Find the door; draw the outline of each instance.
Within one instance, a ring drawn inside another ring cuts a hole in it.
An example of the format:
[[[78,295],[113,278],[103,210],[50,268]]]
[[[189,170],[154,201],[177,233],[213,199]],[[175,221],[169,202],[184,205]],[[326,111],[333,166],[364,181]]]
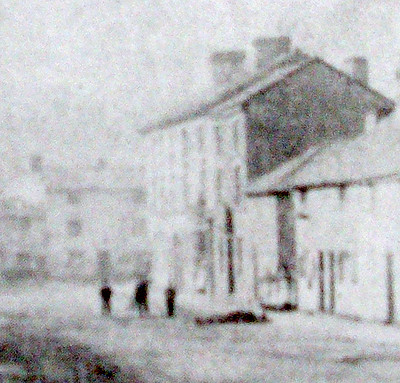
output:
[[[319,278],[319,311],[324,312],[325,310],[325,269],[324,258],[324,254],[323,252],[319,252],[319,274],[318,272]]]
[[[319,253],[319,311],[323,312],[328,311],[331,313],[335,313],[336,299],[336,270],[335,253],[333,252],[325,253],[321,251]]]
[[[388,254],[386,258],[387,270],[387,323],[390,324],[394,322],[395,316],[395,306],[394,285],[394,281],[393,260],[393,256],[392,254]]]
[[[231,209],[227,207],[225,214],[225,226],[227,238],[227,261],[228,271],[227,269],[228,275],[228,290],[229,294],[233,294],[235,291],[235,281],[234,258],[234,253],[233,255],[234,248],[233,244],[234,240],[234,229],[233,214]]]

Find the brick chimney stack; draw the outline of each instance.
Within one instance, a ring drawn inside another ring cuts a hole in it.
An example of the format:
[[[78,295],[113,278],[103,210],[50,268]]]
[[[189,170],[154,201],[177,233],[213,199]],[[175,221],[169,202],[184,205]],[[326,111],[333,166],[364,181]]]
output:
[[[256,66],[257,70],[262,70],[266,69],[274,63],[278,59],[285,55],[289,54],[291,49],[291,41],[289,37],[285,36],[280,36],[278,37],[259,37],[253,41],[253,45],[256,51]]]
[[[353,57],[349,60],[351,64],[351,68],[353,77],[358,80],[364,85],[368,85],[369,77],[369,68],[368,61],[365,57],[361,56],[355,56],[357,57]]]
[[[243,79],[245,73],[244,66],[244,62],[247,54],[243,51],[238,51],[234,50],[232,51],[226,51],[216,52],[212,54],[210,59],[212,67],[213,73],[214,83],[220,91],[228,88],[234,85],[239,81]]]

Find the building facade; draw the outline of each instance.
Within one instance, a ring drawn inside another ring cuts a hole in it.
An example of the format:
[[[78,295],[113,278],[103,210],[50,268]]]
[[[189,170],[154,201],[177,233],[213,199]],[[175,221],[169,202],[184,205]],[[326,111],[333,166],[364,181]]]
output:
[[[180,292],[180,300],[187,302],[215,301],[221,308],[221,301],[242,302],[255,302],[259,293],[255,279],[271,265],[286,270],[286,278],[290,277],[294,253],[290,235],[284,235],[289,241],[269,245],[278,247],[279,258],[260,250],[260,245],[266,241],[265,230],[274,227],[269,216],[247,204],[244,192],[249,182],[254,182],[291,160],[302,155],[311,146],[345,137],[357,136],[363,129],[361,122],[366,111],[373,109],[381,116],[388,114],[393,106],[391,102],[367,87],[360,78],[351,76],[337,70],[318,58],[311,58],[298,51],[292,51],[286,37],[255,40],[259,66],[256,73],[246,77],[241,67],[244,57],[243,52],[227,52],[212,56],[218,94],[209,101],[201,103],[197,107],[142,129],[147,157],[147,186],[149,194],[149,226],[154,255],[152,267],[152,298],[154,310],[163,310],[163,292],[168,285],[175,285]],[[277,217],[283,222],[288,222],[286,215],[290,210],[290,200],[283,198]],[[290,233],[293,229],[287,224],[282,230]],[[261,215],[253,218],[252,213]]]
[[[141,185],[142,169],[137,167],[108,166],[105,160],[99,160],[96,166],[86,165],[74,168],[44,166],[41,157],[35,155],[31,159],[29,170],[14,172],[11,177],[4,181],[4,187],[1,194],[1,213],[2,229],[0,233],[0,245],[4,270],[25,270],[40,271],[52,277],[64,279],[86,280],[111,279],[132,279],[148,274],[151,260],[147,239],[146,206],[146,192]]]
[[[284,194],[291,202],[292,241],[295,247],[296,259],[295,278],[297,283],[296,298],[300,309],[313,312],[327,312],[357,318],[391,323],[399,321],[400,265],[398,254],[399,206],[399,189],[398,176],[400,167],[397,158],[399,147],[398,114],[378,121],[372,113],[364,133],[358,138],[344,141],[310,151],[296,161],[262,179],[256,184],[250,186],[250,200],[263,205],[265,212],[276,225],[275,233],[267,234],[269,242],[279,243],[280,221],[274,218],[279,212],[277,200]],[[263,298],[267,302],[275,298],[276,287],[271,283]]]
[[[77,171],[62,168],[45,170],[43,174],[46,181],[48,206],[47,217],[49,232],[49,243],[48,250],[51,255],[49,262],[53,275],[62,278],[101,278],[105,279],[118,278],[133,278],[148,271],[150,259],[147,245],[146,208],[146,193],[138,184],[139,175],[136,169],[113,167],[100,163],[96,169],[88,166]]]
[[[46,219],[45,211],[43,206],[36,206],[29,204],[22,200],[18,199],[3,199],[1,206],[0,214],[1,226],[0,241],[1,269],[2,277],[7,279],[33,277],[43,277],[48,274],[47,255],[47,242]]]

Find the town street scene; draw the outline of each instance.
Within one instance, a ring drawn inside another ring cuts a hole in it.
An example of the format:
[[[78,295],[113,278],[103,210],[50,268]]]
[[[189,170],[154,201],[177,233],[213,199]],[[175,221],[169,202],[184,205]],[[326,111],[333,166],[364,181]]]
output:
[[[400,71],[400,4],[393,0],[326,0],[307,4],[299,0],[156,0],[31,0],[27,2],[4,0],[0,5],[0,150],[0,382],[84,383],[88,382],[185,383],[400,382],[400,373]]]

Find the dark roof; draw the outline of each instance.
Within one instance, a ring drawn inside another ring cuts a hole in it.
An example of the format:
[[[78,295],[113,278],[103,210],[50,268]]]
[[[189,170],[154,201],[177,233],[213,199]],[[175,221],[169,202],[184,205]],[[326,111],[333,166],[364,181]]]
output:
[[[247,195],[252,197],[275,194],[296,189],[300,190],[352,184],[377,182],[377,180],[400,175],[400,121],[399,116],[394,115],[389,118],[382,119],[374,132],[367,132],[354,139],[345,139],[310,149],[302,155],[282,165],[272,172],[249,183],[247,190]]]
[[[145,127],[139,130],[140,133],[145,134],[155,130],[166,128],[206,115],[214,109],[230,101],[235,101],[239,104],[243,104],[253,96],[278,84],[283,80],[295,74],[313,64],[320,64],[331,70],[336,72],[348,79],[349,83],[360,87],[371,94],[375,99],[380,114],[388,114],[394,109],[395,105],[393,101],[385,97],[375,90],[364,84],[350,75],[333,67],[320,58],[313,58],[298,50],[295,51],[276,62],[266,70],[251,77],[230,89],[227,90],[210,100],[199,102],[194,106],[156,122],[149,124]]]

